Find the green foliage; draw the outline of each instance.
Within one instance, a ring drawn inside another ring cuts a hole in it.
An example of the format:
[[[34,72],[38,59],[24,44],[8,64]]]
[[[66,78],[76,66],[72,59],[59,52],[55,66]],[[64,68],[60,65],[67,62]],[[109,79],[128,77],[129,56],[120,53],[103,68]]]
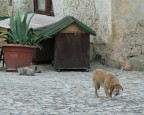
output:
[[[9,44],[15,44],[30,45],[34,45],[40,47],[39,43],[43,40],[49,38],[50,38],[47,34],[46,36],[46,31],[43,30],[38,32],[33,31],[33,29],[29,27],[31,20],[34,15],[34,14],[31,16],[29,20],[27,20],[28,15],[26,13],[23,18],[19,13],[19,12],[15,14],[17,15],[12,15],[10,18],[10,22],[9,27],[10,25],[10,31],[5,32],[7,33],[2,33],[0,36],[0,37],[5,38],[6,38],[5,42]]]

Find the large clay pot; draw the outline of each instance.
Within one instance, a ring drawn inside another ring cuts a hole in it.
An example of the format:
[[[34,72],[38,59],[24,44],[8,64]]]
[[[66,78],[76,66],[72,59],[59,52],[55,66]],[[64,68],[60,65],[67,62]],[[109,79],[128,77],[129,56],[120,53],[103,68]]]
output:
[[[19,67],[30,66],[33,58],[34,53],[36,49],[36,47],[34,46],[25,45],[9,44],[3,44],[2,47],[3,45],[4,59],[5,65],[6,67],[6,71],[17,71],[17,67]]]

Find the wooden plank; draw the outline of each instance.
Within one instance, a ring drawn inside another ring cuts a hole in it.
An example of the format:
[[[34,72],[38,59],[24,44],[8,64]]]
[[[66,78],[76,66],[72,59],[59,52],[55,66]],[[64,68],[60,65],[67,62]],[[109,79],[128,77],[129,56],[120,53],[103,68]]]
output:
[[[85,31],[79,28],[78,27],[76,24],[73,23],[71,24],[67,27],[60,32],[62,33],[85,33]]]
[[[51,63],[53,61],[54,49],[54,38],[49,38],[51,39],[44,40],[40,42],[41,47],[42,45],[42,50],[38,49],[36,51],[36,55],[35,53],[34,60],[32,61],[39,63]]]
[[[89,43],[90,37],[89,39],[89,34],[83,33],[85,34],[77,33],[78,34],[72,33],[61,33],[57,35],[55,39],[55,47],[54,64],[55,68],[60,69],[75,69],[77,68],[82,69],[89,68],[90,66],[90,55]]]

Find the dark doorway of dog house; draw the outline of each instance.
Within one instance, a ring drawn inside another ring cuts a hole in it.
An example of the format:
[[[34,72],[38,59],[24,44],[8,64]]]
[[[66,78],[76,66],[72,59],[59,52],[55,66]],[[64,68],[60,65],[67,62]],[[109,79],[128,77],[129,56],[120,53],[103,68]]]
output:
[[[41,41],[40,45],[42,46],[42,49],[37,48],[36,53],[34,57],[34,58],[33,62],[37,64],[52,64],[54,56],[54,45],[55,41],[54,37],[46,40]]]

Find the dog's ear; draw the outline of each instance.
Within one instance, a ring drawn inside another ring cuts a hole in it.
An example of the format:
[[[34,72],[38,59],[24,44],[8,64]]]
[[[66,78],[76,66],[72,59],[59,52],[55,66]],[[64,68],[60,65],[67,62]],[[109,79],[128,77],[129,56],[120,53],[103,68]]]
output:
[[[110,89],[111,92],[113,92],[114,88],[114,86],[111,86]]]
[[[110,89],[110,96],[112,96],[112,93],[114,89],[114,86],[111,86]]]
[[[119,89],[121,89],[123,92],[123,89],[121,85],[118,85]]]

